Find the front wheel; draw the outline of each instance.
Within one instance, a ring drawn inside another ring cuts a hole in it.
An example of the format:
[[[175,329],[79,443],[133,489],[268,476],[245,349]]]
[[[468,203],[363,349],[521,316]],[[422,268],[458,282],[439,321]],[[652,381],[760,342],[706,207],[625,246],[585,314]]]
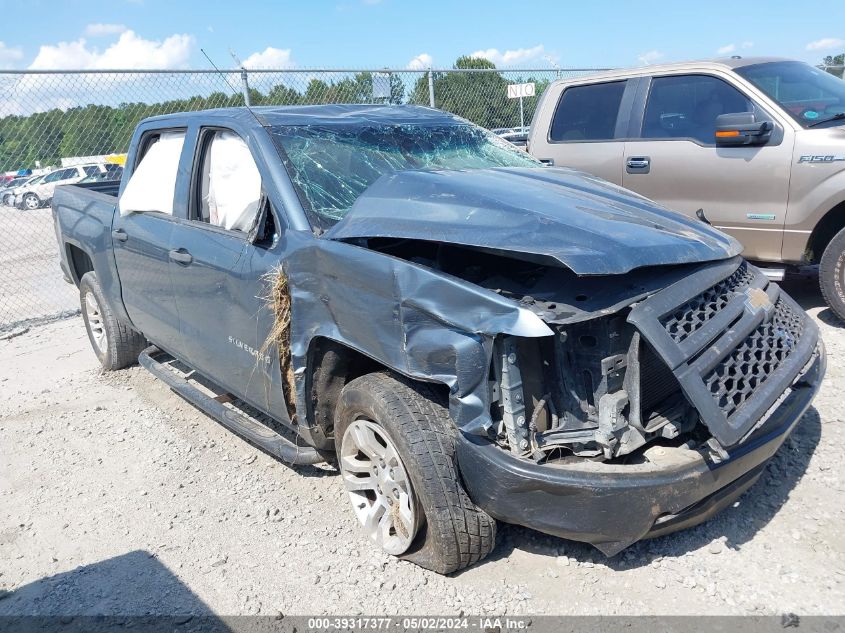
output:
[[[91,345],[104,370],[109,371],[121,369],[136,362],[139,354],[147,344],[143,336],[116,318],[101,290],[95,273],[90,272],[83,275],[79,286],[81,309],[83,318]]]
[[[822,294],[827,304],[839,319],[845,321],[845,228],[835,235],[826,248],[821,258],[819,270],[819,281]]]
[[[37,195],[33,193],[27,193],[23,198],[22,203],[25,209],[29,210],[33,210],[38,209],[41,205],[41,201]]]
[[[342,389],[335,414],[335,440],[341,475],[355,514],[368,537],[385,551],[443,575],[469,566],[487,556],[495,546],[496,525],[494,520],[471,501],[464,489],[458,471],[455,452],[455,428],[438,393],[428,385],[410,382],[386,373],[373,373],[353,380]]]

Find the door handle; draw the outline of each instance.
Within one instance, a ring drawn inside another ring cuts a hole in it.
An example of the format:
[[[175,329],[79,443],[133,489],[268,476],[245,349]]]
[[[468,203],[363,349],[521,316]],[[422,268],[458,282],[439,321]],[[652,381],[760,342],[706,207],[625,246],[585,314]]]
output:
[[[117,229],[112,231],[112,236],[115,240],[123,242],[127,242],[129,235],[122,229]]]
[[[187,250],[183,249],[176,250],[169,250],[169,258],[174,261],[180,264],[185,265],[189,265],[193,259],[191,254]]]
[[[627,173],[648,173],[650,170],[650,157],[629,157],[626,162],[626,169]]]

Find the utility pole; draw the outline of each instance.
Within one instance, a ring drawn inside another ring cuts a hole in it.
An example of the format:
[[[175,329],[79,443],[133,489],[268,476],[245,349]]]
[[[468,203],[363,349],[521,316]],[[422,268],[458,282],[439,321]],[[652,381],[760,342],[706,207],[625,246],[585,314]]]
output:
[[[248,79],[248,74],[241,61],[232,49],[230,48],[229,52],[236,64],[241,70],[240,74],[241,78],[242,91],[244,100],[246,107],[251,107]]]
[[[429,99],[431,108],[435,108],[434,83],[433,74],[433,70],[429,66],[428,75],[428,79]]]

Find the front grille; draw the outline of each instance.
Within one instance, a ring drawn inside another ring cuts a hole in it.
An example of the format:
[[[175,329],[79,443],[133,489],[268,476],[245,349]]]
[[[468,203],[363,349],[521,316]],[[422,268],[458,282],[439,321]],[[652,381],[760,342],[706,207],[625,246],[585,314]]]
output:
[[[730,302],[734,296],[752,283],[754,275],[744,260],[737,269],[729,276],[691,299],[661,319],[661,323],[673,340],[679,343],[703,326]]]
[[[628,318],[674,375],[687,399],[714,437],[725,447],[736,445],[757,426],[771,407],[789,387],[815,351],[818,339],[817,328],[800,307],[774,284],[770,284],[761,272],[737,258],[706,265],[683,280],[664,289],[634,307]]]
[[[735,349],[718,364],[703,380],[725,417],[729,418],[749,399],[754,395],[755,389],[762,385],[791,353],[796,346],[804,331],[804,319],[781,298],[775,304],[771,320],[762,323]]]

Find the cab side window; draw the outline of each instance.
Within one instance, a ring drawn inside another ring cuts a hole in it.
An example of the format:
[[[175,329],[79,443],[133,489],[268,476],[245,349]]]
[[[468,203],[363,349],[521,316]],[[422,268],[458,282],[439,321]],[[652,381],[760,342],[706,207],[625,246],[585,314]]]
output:
[[[551,142],[613,140],[620,106],[626,83],[625,80],[591,85],[573,86],[565,89],[558,103],[552,122],[549,138]]]
[[[642,138],[661,139],[690,138],[707,145],[714,145],[716,118],[721,114],[753,112],[753,103],[729,83],[715,77],[703,75],[685,75],[683,76],[657,77],[652,80],[643,121]]]
[[[193,219],[233,231],[249,232],[255,225],[262,201],[262,183],[259,171],[248,146],[240,136],[228,130],[208,130],[202,139],[198,189]]]

